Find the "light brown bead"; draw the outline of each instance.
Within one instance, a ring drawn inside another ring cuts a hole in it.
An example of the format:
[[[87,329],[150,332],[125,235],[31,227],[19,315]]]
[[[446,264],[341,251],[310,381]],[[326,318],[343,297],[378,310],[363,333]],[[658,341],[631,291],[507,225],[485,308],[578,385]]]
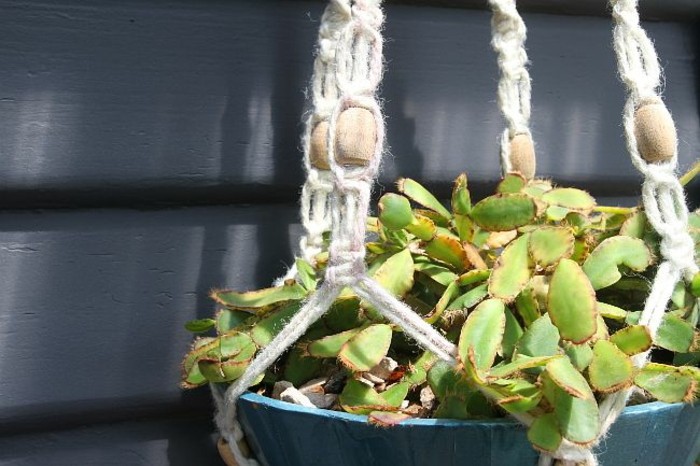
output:
[[[635,112],[634,119],[634,129],[638,150],[642,158],[649,163],[661,163],[669,161],[675,155],[677,146],[677,135],[675,126],[671,115],[664,103],[656,101],[641,105]]]
[[[327,141],[328,129],[328,121],[320,121],[313,129],[311,133],[310,150],[309,156],[311,165],[316,169],[325,170],[329,170],[330,168],[328,160]]]
[[[532,138],[526,134],[516,134],[510,141],[510,154],[511,172],[518,172],[524,177],[529,180],[533,178],[535,173],[536,163],[534,144]]]
[[[220,437],[217,443],[217,447],[220,455],[223,461],[229,466],[239,466],[238,462],[235,459],[226,441],[223,437]],[[239,447],[244,456],[250,458],[250,450],[247,444],[244,440],[239,442]]]
[[[349,165],[362,166],[368,165],[374,155],[376,147],[377,132],[374,114],[368,110],[363,108],[353,107],[345,110],[339,115],[336,126],[335,156],[337,164],[345,166]]]

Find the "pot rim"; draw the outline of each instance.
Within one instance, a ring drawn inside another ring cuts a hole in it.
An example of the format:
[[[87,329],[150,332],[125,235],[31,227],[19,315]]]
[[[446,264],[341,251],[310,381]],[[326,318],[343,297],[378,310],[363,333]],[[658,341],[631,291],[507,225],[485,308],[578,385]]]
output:
[[[367,424],[367,415],[352,414],[346,412],[306,407],[249,392],[240,397],[239,403],[250,404],[254,409],[259,407],[255,405],[261,405],[266,408],[291,413],[298,413],[312,415],[333,420]],[[449,426],[458,427],[482,425],[486,426],[501,425],[520,425],[517,421],[511,418],[506,417],[497,419],[481,420],[428,419],[423,418],[411,419],[402,422],[394,427],[411,426]],[[632,417],[645,415],[658,412],[681,410],[689,404],[683,403],[675,403],[671,404],[658,401],[651,402],[626,407],[620,417]]]

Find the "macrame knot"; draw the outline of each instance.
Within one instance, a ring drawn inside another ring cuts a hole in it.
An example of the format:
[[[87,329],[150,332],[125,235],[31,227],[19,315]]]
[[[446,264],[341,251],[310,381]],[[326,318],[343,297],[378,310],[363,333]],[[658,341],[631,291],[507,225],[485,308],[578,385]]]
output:
[[[695,260],[695,246],[691,237],[686,234],[679,234],[666,236],[662,239],[660,248],[662,256],[677,270],[681,272],[692,270],[696,267]]]
[[[327,268],[325,274],[325,281],[332,286],[348,286],[356,284],[360,278],[365,274],[364,256],[364,251],[359,251],[345,250],[343,251],[331,250],[331,263]]]

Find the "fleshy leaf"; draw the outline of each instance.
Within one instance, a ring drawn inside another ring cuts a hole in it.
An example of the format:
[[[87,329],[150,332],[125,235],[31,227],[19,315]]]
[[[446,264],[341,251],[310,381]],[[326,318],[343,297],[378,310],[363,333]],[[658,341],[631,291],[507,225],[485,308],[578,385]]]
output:
[[[504,335],[502,343],[502,355],[509,359],[512,355],[516,344],[523,334],[524,332],[520,324],[510,309],[506,308],[505,311],[506,321]]]
[[[469,266],[469,262],[465,252],[459,240],[453,237],[442,234],[437,234],[432,240],[426,243],[425,248],[425,252],[431,257],[450,265],[455,269],[460,272]]]
[[[661,401],[671,403],[684,401],[688,402],[693,400],[695,396],[700,378],[700,369],[693,367],[685,367],[681,368],[655,363],[648,363],[636,376],[634,380],[635,384],[649,393],[655,398]]]
[[[345,411],[356,414],[368,414],[373,411],[380,410],[391,410],[389,403],[383,398],[372,388],[365,384],[354,379],[349,379],[339,397],[339,402],[341,406]]]
[[[488,295],[487,284],[482,284],[475,287],[453,300],[447,308],[448,310],[461,309],[468,309],[474,306],[483,300]]]
[[[392,339],[392,330],[390,326],[385,324],[376,324],[366,328],[354,336],[343,345],[338,355],[339,360],[347,367],[353,371],[358,372],[368,371],[380,362],[382,358],[386,356]]]
[[[523,176],[518,173],[510,173],[505,175],[498,185],[497,190],[498,193],[518,193],[522,191],[527,184],[527,180]]]
[[[577,263],[569,259],[562,259],[557,266],[551,278],[547,300],[548,311],[553,323],[558,329],[562,339],[577,344],[588,341],[596,333],[598,312],[595,293],[587,277]]]
[[[255,345],[249,339],[249,344],[241,349],[234,357],[224,361],[220,357],[212,356],[205,356],[199,359],[198,364],[200,372],[205,378],[211,382],[222,382],[233,381],[241,376],[254,356],[257,349]]]
[[[297,258],[295,261],[298,279],[300,283],[306,290],[311,291],[315,289],[317,284],[317,280],[316,273],[313,267],[308,262],[301,258]]]
[[[524,194],[501,194],[488,197],[479,202],[472,208],[471,215],[472,218],[478,226],[487,231],[503,231],[512,230],[529,223],[537,216],[537,208],[534,201],[531,197]]]
[[[391,256],[387,259],[375,270],[369,272],[374,280],[390,293],[399,298],[403,297],[413,287],[414,281],[414,266],[411,254],[408,249],[404,249],[399,252]],[[363,301],[362,306],[372,311],[376,312],[370,304]]]
[[[298,312],[301,306],[300,302],[294,302],[278,310],[273,312],[255,324],[251,332],[251,337],[260,348],[266,345],[281,331],[285,324],[292,316]]]
[[[529,428],[527,433],[528,439],[534,447],[542,451],[553,452],[558,448],[562,440],[556,416],[554,413],[548,413],[535,418],[535,419]]]
[[[512,301],[522,290],[526,286],[530,279],[532,274],[532,268],[528,252],[528,248],[529,234],[526,234],[510,243],[504,250],[495,263],[489,281],[489,293],[494,297],[499,298],[507,302]]]
[[[406,178],[398,180],[397,186],[399,191],[412,200],[421,205],[437,213],[444,218],[449,220],[453,217],[448,210],[425,188],[414,180]]]
[[[561,387],[545,372],[545,376],[541,378],[542,388],[544,395],[552,406],[562,435],[569,440],[577,444],[586,445],[596,440],[599,432],[599,412],[597,404],[592,394],[588,397],[582,398],[574,396]],[[563,358],[549,362],[551,364],[557,361],[567,361]],[[572,366],[571,368],[574,372],[578,373]]]
[[[627,387],[631,382],[634,375],[634,370],[632,362],[629,357],[623,352],[612,342],[605,340],[600,340],[595,343],[593,350],[593,360],[588,368],[589,378],[592,387],[596,390],[605,393],[614,392]]]
[[[385,227],[391,230],[398,230],[404,228],[413,221],[413,214],[409,200],[404,196],[393,193],[387,193],[381,197],[378,204],[379,210],[379,220]]]
[[[290,284],[286,284],[282,286],[241,293],[233,291],[213,291],[211,294],[212,299],[221,304],[234,309],[249,309],[253,310],[266,307],[291,300],[301,300],[306,296],[307,292],[302,286],[295,282]]]
[[[650,251],[641,239],[624,236],[616,236],[604,240],[593,250],[584,263],[583,270],[589,278],[594,289],[598,290],[614,284],[619,281],[622,275],[617,268],[622,265],[638,272],[644,271],[652,263],[652,257]]]
[[[185,325],[185,328],[189,331],[195,333],[202,333],[207,331],[215,327],[216,321],[210,318],[206,318],[202,319],[197,319],[188,321]]]
[[[582,371],[589,366],[593,358],[593,351],[589,345],[587,344],[576,345],[569,342],[564,342],[564,350],[573,365],[575,366],[577,370]]]
[[[620,322],[624,322],[628,314],[625,310],[615,306],[601,302],[598,302],[598,308],[600,315],[606,318]]]
[[[466,174],[462,173],[455,180],[452,193],[451,204],[453,212],[457,215],[468,215],[471,210],[471,201]]]
[[[540,267],[548,267],[555,264],[562,258],[569,258],[573,252],[574,237],[569,228],[560,227],[541,227],[530,233],[529,247],[529,251],[532,258]]]
[[[505,307],[502,301],[497,299],[489,299],[478,305],[474,311],[470,313],[462,328],[459,343],[459,356],[464,365],[473,363],[476,369],[484,371],[490,369],[501,346],[505,327]],[[469,348],[474,350],[473,356],[474,360],[470,361]]]
[[[632,355],[640,353],[650,348],[652,344],[652,339],[648,327],[640,325],[631,325],[621,329],[610,337],[610,341],[616,345],[623,352],[628,355]]]
[[[516,353],[532,357],[548,356],[552,356],[559,353],[559,343],[560,337],[558,329],[551,322],[549,315],[546,314],[539,318],[529,327],[528,327],[516,346]]]
[[[545,366],[551,359],[562,356],[548,356],[532,357],[521,355],[516,356],[511,363],[504,364],[500,364],[496,366],[490,371],[489,375],[495,377],[503,378],[524,370]]]
[[[577,211],[582,211],[586,212],[591,210],[596,206],[595,201],[589,193],[575,188],[555,188],[543,194],[542,199],[545,202],[549,204]]]
[[[661,324],[657,332],[654,344],[674,352],[681,353],[687,353],[693,343],[695,333],[693,326],[676,315],[667,313],[664,316]]]
[[[379,395],[391,406],[397,408],[399,407],[406,397],[411,386],[411,384],[407,382],[399,382],[390,387]]]
[[[586,399],[594,399],[593,394],[585,378],[581,374],[571,363],[567,358],[556,358],[548,362],[546,367],[546,371],[553,382],[567,393],[577,398]]]
[[[284,371],[283,375],[284,379],[294,384],[294,386],[299,386],[316,377],[321,369],[323,363],[322,359],[306,356],[301,348],[295,347],[290,351],[288,356],[284,365]]]
[[[307,347],[307,351],[310,356],[323,358],[336,357],[345,343],[351,338],[359,333],[361,329],[359,328],[355,328],[336,334],[327,336],[309,343]]]
[[[416,260],[414,266],[415,270],[429,277],[436,282],[444,286],[447,286],[458,278],[457,274],[451,271],[446,267],[430,262],[420,262]]]

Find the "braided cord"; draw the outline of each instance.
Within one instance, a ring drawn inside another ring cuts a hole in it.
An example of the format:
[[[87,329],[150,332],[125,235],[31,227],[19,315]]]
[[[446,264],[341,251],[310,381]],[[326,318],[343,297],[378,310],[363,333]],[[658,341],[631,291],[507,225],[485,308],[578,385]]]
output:
[[[497,60],[500,72],[500,77],[498,85],[498,104],[507,124],[500,141],[501,163],[504,174],[520,168],[517,161],[513,160],[511,142],[517,135],[526,135],[531,141],[531,133],[529,127],[531,111],[531,79],[527,68],[528,58],[525,46],[527,31],[525,24],[517,9],[515,0],[488,0],[493,13],[491,24],[492,30],[492,47],[497,53]],[[533,156],[533,169],[534,173],[534,154]]]

